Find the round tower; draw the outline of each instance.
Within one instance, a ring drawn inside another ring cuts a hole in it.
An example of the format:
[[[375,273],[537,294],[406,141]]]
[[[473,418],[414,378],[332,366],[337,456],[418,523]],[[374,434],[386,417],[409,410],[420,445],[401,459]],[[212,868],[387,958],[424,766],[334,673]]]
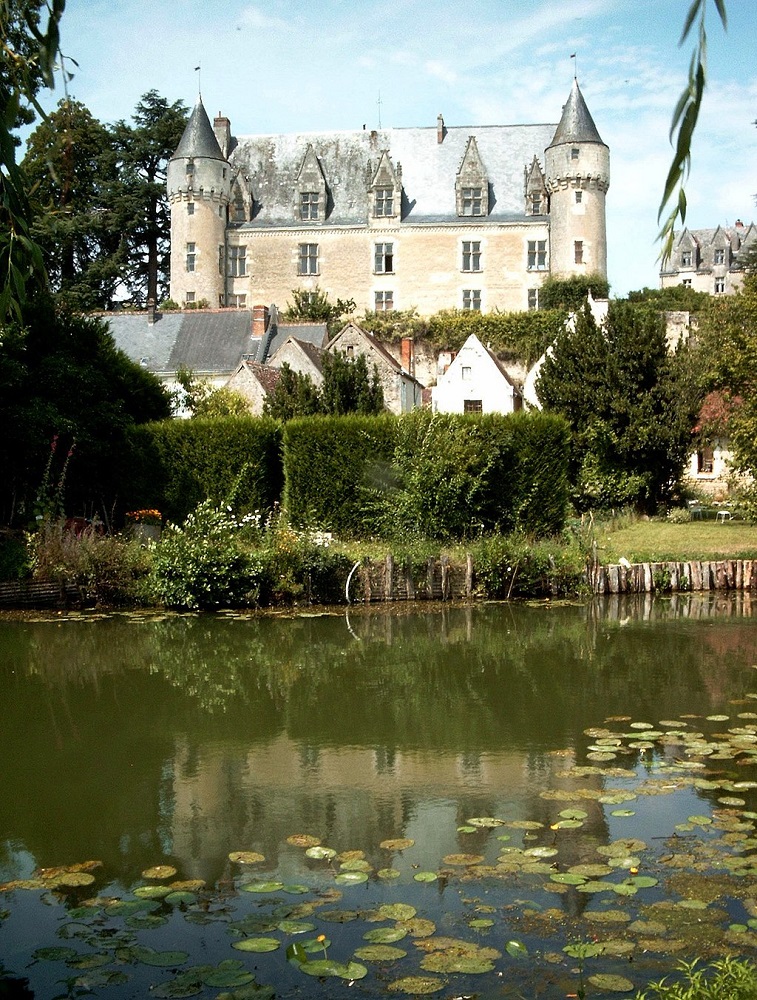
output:
[[[609,149],[602,141],[575,78],[573,86],[551,145],[545,150],[546,184],[550,197],[550,274],[557,277],[598,274],[607,279],[607,250],[605,200],[610,181],[610,164]]]
[[[225,304],[225,247],[228,205],[231,182],[231,169],[221,150],[202,102],[198,98],[179,144],[168,164],[167,175],[167,189],[171,214],[170,296],[179,306],[205,300],[210,308]]]

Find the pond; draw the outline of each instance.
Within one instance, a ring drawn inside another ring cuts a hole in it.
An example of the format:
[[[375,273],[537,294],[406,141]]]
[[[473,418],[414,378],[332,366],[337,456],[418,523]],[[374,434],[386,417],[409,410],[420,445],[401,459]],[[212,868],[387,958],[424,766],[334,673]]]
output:
[[[680,594],[668,599],[614,598],[601,602],[370,607],[269,615],[45,614],[0,620],[0,760],[0,981],[13,978],[20,997],[280,997],[390,996],[563,997],[586,987],[589,996],[636,991],[692,956],[754,955],[757,933],[757,604],[744,595]]]

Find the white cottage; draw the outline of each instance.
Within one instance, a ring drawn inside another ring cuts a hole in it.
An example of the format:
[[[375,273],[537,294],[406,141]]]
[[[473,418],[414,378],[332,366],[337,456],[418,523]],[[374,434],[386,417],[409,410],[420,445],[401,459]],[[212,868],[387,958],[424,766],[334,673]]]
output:
[[[444,373],[439,376],[437,384],[432,390],[432,407],[434,412],[445,413],[510,413],[522,409],[522,401],[520,392],[497,357],[472,333]]]

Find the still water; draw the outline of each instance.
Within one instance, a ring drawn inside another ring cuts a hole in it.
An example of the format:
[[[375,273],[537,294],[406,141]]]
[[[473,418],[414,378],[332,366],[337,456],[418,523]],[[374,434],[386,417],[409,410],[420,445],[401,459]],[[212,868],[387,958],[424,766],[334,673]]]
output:
[[[484,605],[445,608],[389,607],[297,615],[50,615],[0,620],[0,762],[0,977],[14,977],[21,996],[334,997],[342,994],[561,997],[577,988],[577,963],[563,948],[579,942],[607,943],[601,955],[587,959],[585,974],[622,976],[636,989],[692,954],[754,954],[757,919],[757,833],[757,604],[739,596],[679,595],[672,599],[619,599],[583,605]],[[304,975],[302,960],[329,960],[319,976]],[[38,870],[69,866],[64,885]],[[141,874],[158,865],[175,868],[176,874]],[[328,849],[321,858],[305,854],[314,843]]]

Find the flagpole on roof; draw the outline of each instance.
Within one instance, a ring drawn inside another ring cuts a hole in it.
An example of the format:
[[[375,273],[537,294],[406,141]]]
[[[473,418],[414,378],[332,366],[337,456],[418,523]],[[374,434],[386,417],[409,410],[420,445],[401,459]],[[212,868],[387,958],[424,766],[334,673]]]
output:
[[[576,53],[574,53],[570,55],[570,57],[574,62],[574,67],[573,65],[574,73],[574,79],[577,79],[577,60]]]
[[[201,100],[201,65],[196,65],[195,70],[198,74],[198,96]]]

